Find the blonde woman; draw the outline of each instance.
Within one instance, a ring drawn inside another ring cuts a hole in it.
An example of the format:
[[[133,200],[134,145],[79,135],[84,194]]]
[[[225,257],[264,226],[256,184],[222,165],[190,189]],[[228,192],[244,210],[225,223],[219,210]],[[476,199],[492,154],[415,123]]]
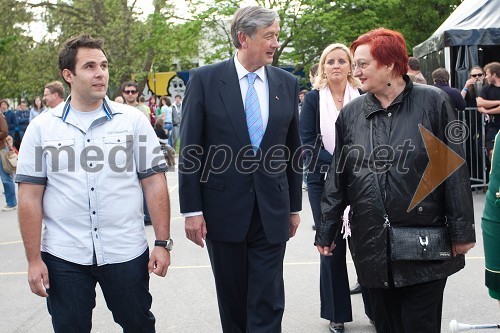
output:
[[[306,94],[304,100],[300,117],[300,132],[303,144],[315,147],[308,165],[309,172],[307,180],[308,194],[315,225],[318,227],[320,223],[320,203],[323,190],[326,172],[330,166],[335,145],[335,122],[344,105],[360,95],[358,89],[360,81],[352,76],[352,57],[348,48],[342,44],[331,44],[325,48],[321,56],[317,74],[313,85],[314,89]],[[351,303],[346,263],[346,242],[342,240],[341,233],[335,241],[337,247],[332,256],[321,256],[320,279],[321,317],[330,321],[329,330],[335,333],[344,332],[344,323],[352,321]],[[317,142],[318,137],[322,140]]]

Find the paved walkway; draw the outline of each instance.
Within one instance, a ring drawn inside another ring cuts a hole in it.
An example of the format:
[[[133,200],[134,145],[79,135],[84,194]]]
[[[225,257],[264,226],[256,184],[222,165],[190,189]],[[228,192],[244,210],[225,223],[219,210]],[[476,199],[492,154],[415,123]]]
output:
[[[167,177],[171,194],[172,216],[172,237],[175,241],[171,266],[166,278],[151,276],[151,290],[153,297],[152,310],[157,319],[157,332],[171,332],[180,333],[203,332],[213,333],[221,332],[213,279],[206,250],[196,246],[185,238],[183,220],[180,216],[176,173],[169,173]],[[17,222],[17,211],[0,213],[0,333],[21,332],[38,333],[53,332],[44,300],[30,293],[26,275],[27,265]],[[306,192],[304,192],[302,222],[297,234],[288,244],[284,268],[286,295],[286,306],[283,324],[283,333],[301,332],[328,333],[328,321],[319,318],[319,256],[313,245],[312,219]],[[448,325],[451,319],[456,319],[460,322],[481,324],[500,321],[500,310],[497,302],[489,298],[484,283],[484,261],[480,223],[484,202],[484,194],[476,194],[474,200],[478,244],[468,255],[466,268],[449,279],[445,293],[442,332],[448,332]],[[120,327],[114,323],[99,290],[97,304],[94,313],[92,333],[121,333]],[[352,300],[354,322],[346,324],[346,332],[375,332],[364,314],[361,295],[353,295]],[[348,257],[348,266],[351,283],[356,279],[353,262]],[[152,227],[147,227],[147,234],[151,245],[154,239]],[[0,196],[0,206],[5,205],[4,196]]]

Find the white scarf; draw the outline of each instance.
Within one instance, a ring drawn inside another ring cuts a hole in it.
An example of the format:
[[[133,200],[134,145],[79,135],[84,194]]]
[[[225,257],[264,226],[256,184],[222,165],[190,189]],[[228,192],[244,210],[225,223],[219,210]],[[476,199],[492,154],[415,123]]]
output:
[[[337,110],[337,109],[330,90],[328,86],[319,90],[320,125],[320,130],[324,147],[332,155],[335,148],[335,123],[341,110]],[[344,107],[349,102],[360,95],[358,90],[347,83],[344,95]]]
[[[324,147],[332,156],[335,148],[335,123],[341,110],[337,110],[335,103],[328,85],[326,87],[319,90],[320,123],[320,130]],[[351,206],[347,206],[343,215],[343,224],[341,232],[343,235],[343,239],[347,239],[347,237],[351,236],[350,224],[348,218],[348,214]],[[347,83],[346,86],[344,96],[344,106],[352,100],[360,95],[358,90]]]

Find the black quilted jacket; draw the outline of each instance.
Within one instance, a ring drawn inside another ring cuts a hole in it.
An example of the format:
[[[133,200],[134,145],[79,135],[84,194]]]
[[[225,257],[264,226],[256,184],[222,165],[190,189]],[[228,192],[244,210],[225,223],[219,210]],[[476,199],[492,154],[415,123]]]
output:
[[[389,255],[387,228],[384,224],[384,214],[387,213],[391,226],[437,226],[448,225],[451,241],[461,243],[475,242],[473,204],[467,167],[465,162],[440,185],[430,177],[422,177],[429,161],[428,156],[419,125],[423,126],[455,152],[463,156],[456,129],[461,126],[456,120],[447,96],[442,90],[430,86],[415,85],[405,76],[406,88],[387,109],[383,108],[373,94],[368,93],[350,102],[342,111],[336,123],[336,147],[332,164],[325,186],[321,207],[322,212],[321,225],[317,230],[315,242],[320,245],[329,246],[341,228],[341,217],[346,205],[351,204],[350,224],[352,233],[350,241],[351,252],[356,268],[359,282],[366,287],[375,288],[399,287],[417,284],[446,277],[462,269],[465,264],[464,256],[460,255],[448,261],[402,262],[390,262]],[[408,211],[413,197],[421,180],[430,189],[437,186],[424,200]],[[440,170],[451,165],[442,154],[438,157]],[[429,145],[430,150],[434,152],[435,145]]]

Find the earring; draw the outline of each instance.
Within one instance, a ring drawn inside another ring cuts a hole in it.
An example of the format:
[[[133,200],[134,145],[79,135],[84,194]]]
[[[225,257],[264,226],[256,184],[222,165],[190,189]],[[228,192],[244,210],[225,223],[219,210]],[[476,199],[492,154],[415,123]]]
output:
[[[323,79],[326,79],[327,78],[326,73],[323,73],[322,76]]]
[[[351,76],[351,72],[350,73],[349,71],[348,76]]]
[[[391,82],[387,82],[387,86],[391,87],[389,86],[391,86]],[[389,75],[390,74],[387,74],[388,80],[390,80]]]

